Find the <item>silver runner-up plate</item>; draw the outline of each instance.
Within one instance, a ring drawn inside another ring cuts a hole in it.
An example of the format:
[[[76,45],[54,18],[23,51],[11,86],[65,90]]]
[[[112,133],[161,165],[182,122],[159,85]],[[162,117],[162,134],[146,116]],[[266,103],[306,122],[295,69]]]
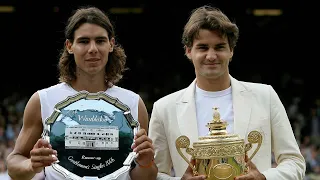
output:
[[[77,180],[112,180],[129,171],[133,160],[136,156],[136,153],[132,151],[131,147],[135,134],[139,129],[140,125],[137,121],[133,119],[128,106],[117,99],[108,95],[103,92],[95,93],[90,93],[86,91],[82,91],[73,96],[70,96],[56,105],[54,111],[49,118],[45,120],[45,125],[42,137],[50,142],[54,150],[57,150],[58,156],[58,160],[52,166],[52,168],[63,175],[66,179]]]

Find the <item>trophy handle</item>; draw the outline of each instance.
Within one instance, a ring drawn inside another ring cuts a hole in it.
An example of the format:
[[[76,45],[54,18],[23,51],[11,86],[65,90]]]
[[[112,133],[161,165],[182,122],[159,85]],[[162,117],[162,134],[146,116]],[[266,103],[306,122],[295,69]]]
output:
[[[253,153],[250,157],[249,159],[251,160],[253,158],[260,148],[262,143],[262,136],[260,132],[258,131],[251,131],[248,135],[248,142],[250,142],[245,145],[245,150],[246,154],[252,147],[252,144],[258,143],[258,145],[254,152]]]
[[[196,169],[190,162],[182,152],[181,149],[186,149],[186,152],[192,156],[193,158],[194,156],[194,150],[193,148],[189,148],[190,144],[190,139],[186,136],[183,135],[179,137],[176,140],[176,148],[181,157],[187,162],[192,169],[195,176],[199,174],[198,173]]]

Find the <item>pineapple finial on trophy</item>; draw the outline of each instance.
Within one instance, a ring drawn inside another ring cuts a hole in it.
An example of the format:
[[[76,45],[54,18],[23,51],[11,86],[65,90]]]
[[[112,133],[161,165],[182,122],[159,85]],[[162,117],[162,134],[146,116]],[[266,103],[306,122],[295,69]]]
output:
[[[214,110],[213,117],[213,122],[217,122],[215,123],[220,122],[221,122],[220,115],[219,111],[218,113],[218,109],[219,108],[215,107],[212,109]]]
[[[213,115],[213,120],[212,120],[205,126],[209,128],[209,135],[223,135],[227,134],[226,128],[228,125],[228,123],[221,120],[220,118],[220,114],[218,110],[219,109],[218,107],[214,107],[213,110],[214,110]]]

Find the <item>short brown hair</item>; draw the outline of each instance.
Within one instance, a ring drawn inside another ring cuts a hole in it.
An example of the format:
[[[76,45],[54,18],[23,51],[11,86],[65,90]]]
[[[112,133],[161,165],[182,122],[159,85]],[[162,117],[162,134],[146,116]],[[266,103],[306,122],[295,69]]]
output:
[[[195,9],[192,12],[191,16],[190,16],[188,21],[185,26],[182,38],[182,42],[184,46],[188,47],[192,47],[194,39],[199,35],[199,30],[201,29],[214,30],[219,32],[221,36],[225,36],[228,38],[228,42],[231,50],[233,50],[235,47],[239,37],[239,30],[236,24],[231,22],[229,19],[220,9],[209,6],[206,5]]]

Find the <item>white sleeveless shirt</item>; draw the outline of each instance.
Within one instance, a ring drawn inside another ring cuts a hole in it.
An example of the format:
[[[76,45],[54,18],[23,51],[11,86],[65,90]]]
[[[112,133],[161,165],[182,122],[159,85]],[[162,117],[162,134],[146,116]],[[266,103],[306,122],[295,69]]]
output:
[[[46,120],[53,112],[56,104],[70,96],[77,94],[78,92],[66,83],[59,83],[59,84],[43,89],[39,90],[38,93],[40,98],[41,110],[42,122],[44,126]],[[129,106],[132,115],[134,120],[138,121],[138,111],[139,95],[131,91],[114,85],[110,88],[105,91],[107,95],[118,98],[121,102]],[[55,170],[50,166],[47,166],[44,171],[46,180],[61,180],[65,179],[60,173]],[[119,180],[126,180],[130,179],[129,173],[126,173],[118,177]]]

